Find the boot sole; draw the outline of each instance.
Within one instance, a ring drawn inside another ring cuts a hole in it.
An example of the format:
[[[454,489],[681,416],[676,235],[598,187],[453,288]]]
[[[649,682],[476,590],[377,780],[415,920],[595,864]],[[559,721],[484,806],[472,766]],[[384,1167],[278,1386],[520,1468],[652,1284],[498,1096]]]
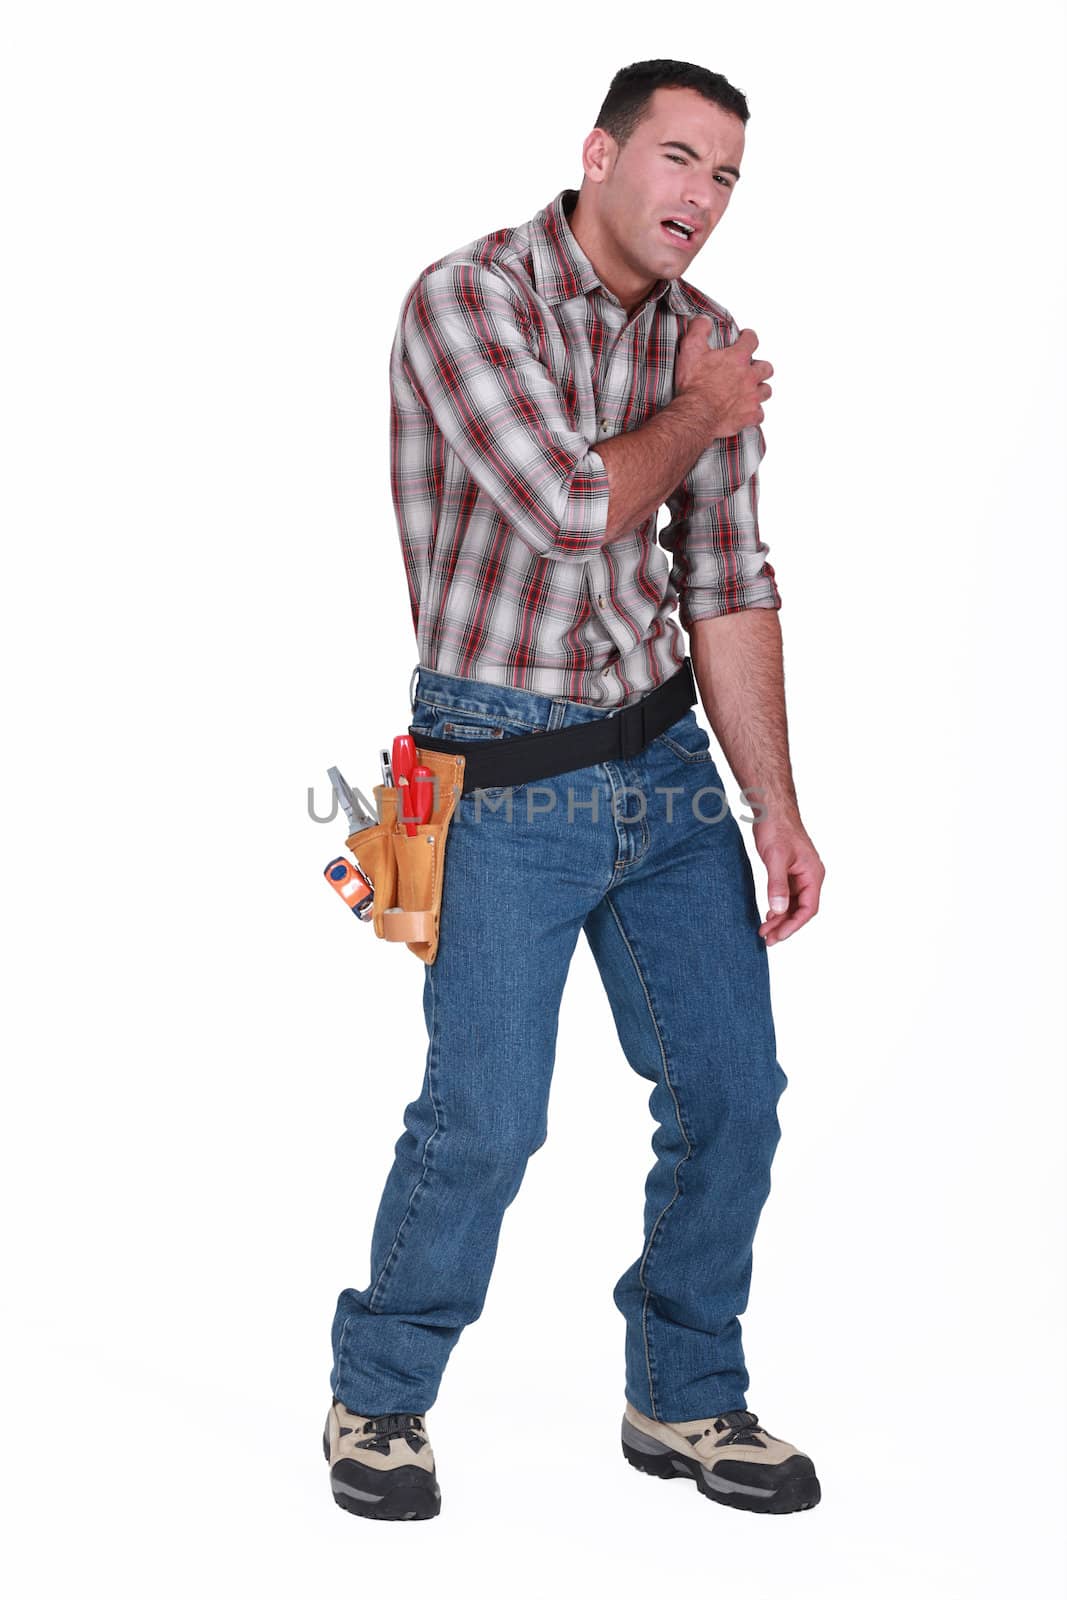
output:
[[[383,1493],[377,1494],[357,1488],[338,1479],[331,1473],[330,1482],[334,1501],[342,1509],[356,1515],[376,1520],[426,1520],[437,1515],[441,1508],[440,1490],[435,1478],[431,1478],[425,1470],[417,1467],[406,1466],[375,1474],[375,1481],[380,1477],[387,1483]],[[328,1463],[330,1459],[328,1434],[323,1432],[323,1452]]]
[[[623,1423],[622,1449],[625,1459],[638,1471],[664,1479],[682,1478],[694,1481],[702,1494],[721,1504],[758,1513],[782,1514],[811,1508],[820,1502],[821,1489],[816,1476],[786,1479],[774,1490],[756,1489],[744,1486],[728,1486],[726,1480],[707,1473],[702,1464],[674,1451],[635,1428],[627,1418]]]

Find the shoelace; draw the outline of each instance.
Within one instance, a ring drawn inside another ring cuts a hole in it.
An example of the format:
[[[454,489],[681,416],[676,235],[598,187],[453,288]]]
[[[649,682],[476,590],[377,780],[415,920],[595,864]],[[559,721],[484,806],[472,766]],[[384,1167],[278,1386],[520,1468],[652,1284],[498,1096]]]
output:
[[[758,1421],[756,1414],[746,1410],[738,1410],[725,1413],[715,1422],[716,1432],[720,1432],[723,1426],[728,1427],[730,1431],[716,1440],[718,1446],[749,1443],[762,1444],[756,1432]]]
[[[386,1442],[392,1439],[405,1438],[411,1447],[423,1442],[416,1430],[424,1430],[424,1421],[422,1415],[407,1413],[391,1413],[370,1418],[364,1425],[361,1432],[373,1435],[375,1442]]]

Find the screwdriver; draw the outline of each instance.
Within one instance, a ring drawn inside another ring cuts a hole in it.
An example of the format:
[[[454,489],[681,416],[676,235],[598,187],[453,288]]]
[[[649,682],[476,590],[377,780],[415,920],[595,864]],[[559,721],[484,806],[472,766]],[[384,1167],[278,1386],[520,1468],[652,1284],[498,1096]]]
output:
[[[418,763],[412,770],[410,781],[417,823],[425,824],[431,820],[434,802],[434,774],[427,766]],[[416,834],[416,824],[408,824],[409,835]]]
[[[415,836],[416,830],[413,814],[409,809],[410,793],[410,781],[416,760],[414,740],[410,734],[401,734],[394,738],[392,744],[391,762],[394,784],[397,789],[397,812],[409,836]]]
[[[414,738],[409,734],[402,734],[393,738],[391,764],[394,784],[398,786],[401,782],[409,780],[416,761]]]
[[[398,795],[409,795],[413,811],[401,810],[401,815],[406,832],[409,837],[417,837],[418,824],[429,822],[432,816],[434,799],[434,775],[430,769],[421,764],[413,767],[410,777],[398,791]]]

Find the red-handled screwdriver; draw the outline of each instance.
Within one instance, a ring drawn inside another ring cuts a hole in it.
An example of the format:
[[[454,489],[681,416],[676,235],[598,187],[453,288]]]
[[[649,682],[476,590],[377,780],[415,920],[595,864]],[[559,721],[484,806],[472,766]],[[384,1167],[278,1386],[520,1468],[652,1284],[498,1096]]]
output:
[[[418,822],[424,824],[431,820],[434,803],[434,775],[431,769],[419,763],[412,770],[410,784],[412,792],[415,814]]]
[[[416,762],[416,755],[414,739],[410,734],[402,734],[395,737],[392,744],[392,769],[394,785],[398,786],[404,780],[410,780],[412,770]]]
[[[395,736],[392,745],[391,761],[394,785],[397,789],[397,799],[398,813],[409,836],[415,835],[415,825],[410,819],[412,815],[411,809],[410,781],[416,760],[414,738],[409,734]]]

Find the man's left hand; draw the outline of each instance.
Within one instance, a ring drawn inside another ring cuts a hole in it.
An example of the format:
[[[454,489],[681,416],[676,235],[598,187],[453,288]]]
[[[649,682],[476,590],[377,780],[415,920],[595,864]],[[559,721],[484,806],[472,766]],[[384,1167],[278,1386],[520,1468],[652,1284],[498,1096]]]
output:
[[[754,825],[753,831],[756,848],[768,872],[768,896],[770,908],[766,920],[760,925],[759,932],[768,946],[788,937],[815,915],[818,909],[825,868],[799,818],[778,821],[768,818]]]

